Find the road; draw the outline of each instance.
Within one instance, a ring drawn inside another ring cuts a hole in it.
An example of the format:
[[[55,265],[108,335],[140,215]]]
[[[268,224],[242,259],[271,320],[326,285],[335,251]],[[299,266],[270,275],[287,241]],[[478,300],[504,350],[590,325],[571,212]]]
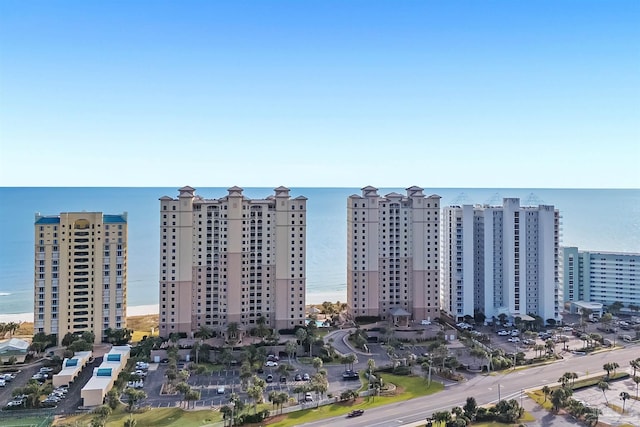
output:
[[[634,346],[628,348],[585,356],[572,356],[552,364],[489,375],[478,375],[466,382],[447,387],[444,392],[367,410],[362,417],[347,419],[343,416],[305,424],[303,426],[316,427],[330,425],[337,427],[345,426],[354,427],[388,427],[401,425],[423,420],[437,411],[450,411],[452,407],[464,405],[466,398],[473,396],[479,405],[497,402],[499,393],[501,399],[519,398],[523,389],[540,387],[547,384],[556,382],[565,372],[575,372],[580,376],[601,372],[603,364],[616,361],[620,366],[619,371],[628,369],[630,360],[640,357],[640,347]]]

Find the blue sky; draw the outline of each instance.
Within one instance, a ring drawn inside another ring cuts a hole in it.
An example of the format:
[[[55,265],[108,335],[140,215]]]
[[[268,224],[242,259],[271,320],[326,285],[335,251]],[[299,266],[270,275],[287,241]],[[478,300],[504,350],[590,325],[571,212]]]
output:
[[[279,186],[302,186],[470,187],[640,188],[640,1],[630,1],[146,1],[41,1],[1,0],[0,5],[0,186]]]

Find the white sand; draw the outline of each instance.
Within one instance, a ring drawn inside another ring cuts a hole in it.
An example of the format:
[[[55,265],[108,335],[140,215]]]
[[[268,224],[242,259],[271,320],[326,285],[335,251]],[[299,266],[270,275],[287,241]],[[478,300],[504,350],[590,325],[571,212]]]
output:
[[[131,306],[127,308],[127,317],[144,315],[151,314],[159,314],[159,304],[150,304],[152,305]],[[0,323],[5,323],[14,322],[18,323],[23,322],[27,322],[31,323],[34,322],[34,313],[33,312],[29,313],[7,314],[0,314]]]

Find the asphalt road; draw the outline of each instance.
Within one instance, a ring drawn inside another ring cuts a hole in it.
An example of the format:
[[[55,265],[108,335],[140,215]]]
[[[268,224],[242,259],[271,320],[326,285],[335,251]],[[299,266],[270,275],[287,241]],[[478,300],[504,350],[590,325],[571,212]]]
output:
[[[367,410],[362,417],[347,419],[343,416],[305,424],[305,426],[319,427],[329,425],[333,427],[347,426],[354,427],[391,427],[424,420],[436,411],[449,410],[454,406],[463,406],[467,397],[473,396],[479,405],[494,403],[498,400],[498,392],[501,399],[519,399],[523,389],[536,388],[556,381],[566,372],[575,372],[580,376],[601,372],[603,364],[614,361],[620,364],[619,370],[627,370],[630,361],[640,356],[640,347],[634,346],[623,349],[586,356],[571,356],[553,364],[488,375],[479,375],[463,383],[449,386],[442,392],[432,395]]]

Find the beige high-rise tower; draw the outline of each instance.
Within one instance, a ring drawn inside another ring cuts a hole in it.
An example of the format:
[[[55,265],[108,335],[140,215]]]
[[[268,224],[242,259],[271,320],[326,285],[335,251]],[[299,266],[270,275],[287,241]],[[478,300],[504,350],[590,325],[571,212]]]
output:
[[[175,332],[190,334],[204,325],[222,333],[230,323],[236,323],[242,329],[246,330],[256,326],[258,319],[265,318],[268,328],[287,329],[304,324],[306,279],[306,197],[291,198],[286,187],[275,188],[275,194],[263,199],[250,199],[244,196],[241,187],[230,187],[227,195],[218,199],[205,199],[195,194],[195,189],[187,186],[180,189],[177,200],[167,196],[160,198],[160,333],[163,337]]]
[[[58,345],[67,333],[81,333],[88,330],[94,333],[96,342],[102,342],[103,333],[107,328],[120,329],[126,328],[127,251],[127,214],[110,215],[99,212],[68,212],[53,216],[35,215],[34,310],[34,331],[57,335]]]
[[[391,319],[400,321],[432,319],[439,316],[439,228],[440,196],[434,195],[425,198],[422,187],[408,187],[406,196],[396,193],[390,193],[381,198],[376,188],[369,186],[362,189],[362,195],[352,195],[347,200],[347,294],[349,311],[352,316],[378,316],[382,319]]]

